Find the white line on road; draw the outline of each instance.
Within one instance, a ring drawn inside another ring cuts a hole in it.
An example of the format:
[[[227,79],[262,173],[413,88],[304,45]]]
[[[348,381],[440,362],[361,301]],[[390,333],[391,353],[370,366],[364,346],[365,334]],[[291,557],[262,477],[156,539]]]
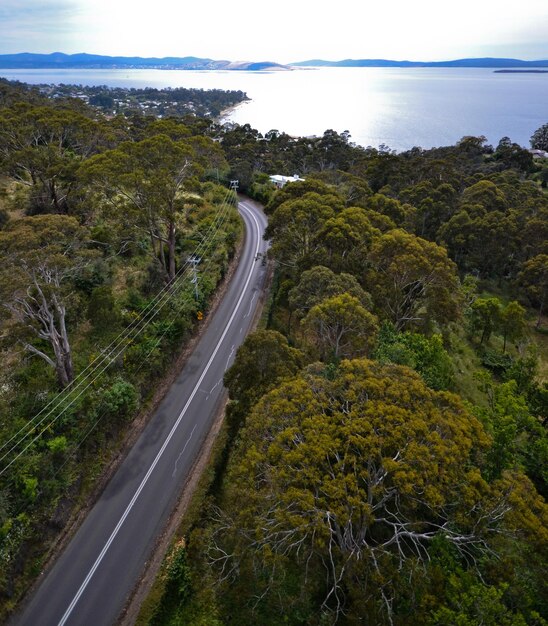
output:
[[[207,394],[206,398],[206,402],[208,400],[210,396],[217,387],[223,382],[221,378],[212,388]]]
[[[248,313],[244,316],[244,319],[248,317],[251,314],[253,303],[257,294],[255,291],[250,302],[250,305]]]
[[[213,352],[187,401],[148,470],[113,531],[64,614],[59,622],[59,626],[64,626],[69,618],[73,610],[117,535],[120,529],[133,507],[172,438],[205,377],[225,337],[233,322],[239,308],[247,291],[255,267],[252,263],[245,283],[236,305],[228,322]],[[255,223],[258,236],[254,257],[258,252],[261,240],[259,223],[250,209],[240,203],[240,207],[246,210]]]
[[[179,461],[181,457],[184,453],[188,444],[192,438],[194,432],[197,426],[197,424],[195,424],[188,439],[187,440],[182,450],[176,460],[174,468],[172,475],[174,478],[177,471],[177,466]]]
[[[228,369],[229,363],[235,351],[235,347],[236,346],[232,345],[230,354],[229,355],[226,362],[225,371]]]

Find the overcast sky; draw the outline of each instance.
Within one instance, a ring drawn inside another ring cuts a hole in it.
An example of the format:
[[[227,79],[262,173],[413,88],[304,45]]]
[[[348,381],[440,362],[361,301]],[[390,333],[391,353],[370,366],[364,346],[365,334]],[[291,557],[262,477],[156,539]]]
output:
[[[335,60],[347,58],[383,58],[401,60],[439,60],[483,56],[512,57],[526,59],[548,59],[548,0],[335,0],[279,0],[269,3],[258,0],[213,0],[198,2],[189,0],[39,0],[0,0],[0,53],[34,52],[47,53],[58,51],[69,53],[84,52],[109,55],[170,56],[195,56],[219,59],[287,62],[316,58]]]

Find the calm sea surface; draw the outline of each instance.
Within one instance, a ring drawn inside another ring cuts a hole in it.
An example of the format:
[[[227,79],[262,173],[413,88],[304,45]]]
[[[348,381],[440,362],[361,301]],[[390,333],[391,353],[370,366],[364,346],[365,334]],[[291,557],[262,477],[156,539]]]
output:
[[[325,129],[331,128],[339,132],[349,130],[353,141],[364,146],[385,144],[394,149],[403,150],[416,146],[428,147],[453,144],[465,135],[485,135],[490,143],[496,144],[502,136],[508,136],[520,145],[529,146],[529,137],[537,128],[548,121],[548,74],[498,74],[489,69],[393,68],[324,68],[279,72],[269,72],[146,70],[0,70],[0,76],[30,83],[55,83],[136,87],[179,87],[235,89],[245,91],[252,100],[239,106],[227,118],[242,124],[247,122],[263,133],[271,129],[282,130],[292,135],[321,135]]]

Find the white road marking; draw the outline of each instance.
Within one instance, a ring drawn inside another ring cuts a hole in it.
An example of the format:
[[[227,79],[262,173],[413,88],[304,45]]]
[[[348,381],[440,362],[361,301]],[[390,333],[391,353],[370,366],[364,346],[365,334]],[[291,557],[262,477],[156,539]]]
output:
[[[167,447],[192,401],[199,389],[227,333],[231,326],[246,293],[255,267],[254,262],[250,268],[245,284],[230,318],[214,350],[192,392],[177,419],[128,505],[80,587],[62,617],[58,626],[64,626],[69,618],[73,610],[117,535],[120,529],[130,512]],[[259,223],[251,210],[241,203],[239,206],[247,211],[255,223],[258,235],[254,256],[258,253],[261,240]]]
[[[195,424],[188,439],[187,440],[175,463],[174,469],[172,475],[174,478],[177,471],[177,466],[179,461],[181,457],[184,453],[188,444],[192,438],[194,432],[197,426],[197,424]]]
[[[251,301],[250,302],[250,307],[248,312],[244,317],[245,320],[251,313],[253,305],[253,303],[257,294],[257,292],[255,292],[252,297]]]
[[[232,345],[230,354],[229,355],[226,363],[225,370],[225,371],[228,369],[229,363],[233,355],[235,350],[235,346],[233,345]]]
[[[222,379],[220,379],[212,388],[207,394],[206,398],[206,402],[208,400],[211,394],[222,382]]]

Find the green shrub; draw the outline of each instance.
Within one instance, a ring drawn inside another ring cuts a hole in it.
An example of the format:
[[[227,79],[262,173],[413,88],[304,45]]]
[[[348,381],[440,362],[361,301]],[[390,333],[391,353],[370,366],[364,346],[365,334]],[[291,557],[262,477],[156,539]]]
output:
[[[131,417],[137,409],[139,405],[139,395],[137,390],[134,385],[123,379],[118,379],[102,394],[102,410],[107,412],[110,416],[125,419]]]

